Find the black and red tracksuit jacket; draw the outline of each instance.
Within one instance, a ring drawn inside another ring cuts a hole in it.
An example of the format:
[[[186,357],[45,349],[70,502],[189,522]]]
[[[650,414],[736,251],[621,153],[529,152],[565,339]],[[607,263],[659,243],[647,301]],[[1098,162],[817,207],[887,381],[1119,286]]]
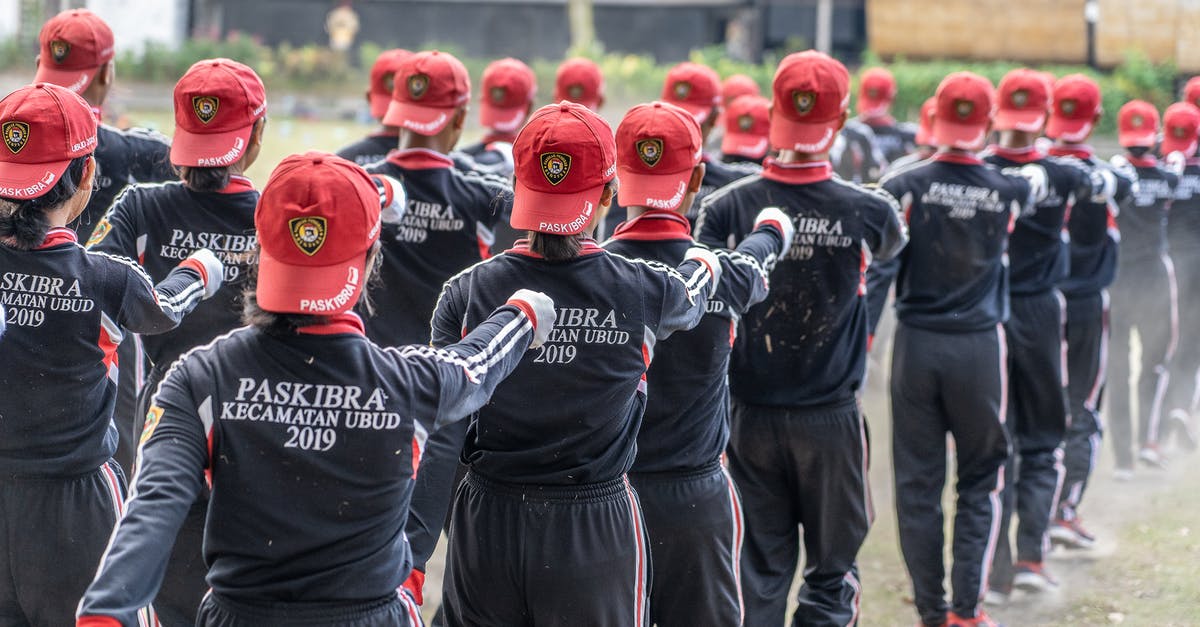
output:
[[[154,280],[161,280],[182,260],[201,248],[210,249],[225,265],[224,282],[217,294],[205,301],[174,331],[142,339],[144,351],[154,367],[164,371],[184,352],[242,324],[243,295],[250,273],[256,264],[257,241],[254,224],[254,213],[259,194],[246,177],[233,176],[228,186],[219,192],[194,192],[180,182],[130,186],[124,191],[98,226],[88,244],[88,249],[135,259]]]
[[[632,472],[673,472],[699,469],[720,459],[729,438],[728,366],[739,319],[751,307],[766,298],[769,290],[768,275],[782,253],[783,238],[775,229],[758,229],[740,243],[736,251],[714,249],[724,269],[721,280],[699,325],[690,331],[677,333],[657,343],[649,370],[647,401],[637,441],[638,454]],[[678,213],[653,210],[619,226],[613,237],[602,245],[606,250],[626,257],[658,262],[670,266],[679,265],[689,247],[695,246],[688,221]]]
[[[998,146],[990,146],[983,156],[983,160],[1003,170],[1033,164],[1042,168],[1046,172],[1047,188],[1044,197],[1027,206],[1016,222],[1008,244],[1009,256],[1010,292],[1014,295],[1028,295],[1041,294],[1053,289],[1069,276],[1069,233],[1067,226],[1072,209],[1080,200],[1092,198],[1102,183],[1093,184],[1092,171],[1081,161],[1072,157],[1054,157],[1043,154],[1033,146],[1023,149],[1009,149]]]
[[[872,129],[876,146],[889,164],[915,151],[916,147],[915,139],[917,130],[916,125],[909,123],[898,123],[892,116],[883,116],[867,119],[857,119]]]
[[[515,169],[512,153],[512,145],[515,141],[516,133],[510,134],[489,133],[478,142],[459,148],[451,156],[469,168],[506,177],[511,177]],[[461,158],[462,154],[469,157],[470,161]]]
[[[396,132],[380,132],[371,134],[338,150],[335,155],[351,161],[364,167],[385,160],[390,152],[397,149],[400,135]]]
[[[427,149],[396,150],[384,161],[366,168],[370,172],[391,176],[401,182],[408,196],[408,210],[398,222],[385,213],[381,238],[383,257],[378,283],[368,291],[377,313],[365,321],[371,340],[385,346],[426,343],[430,336],[430,319],[444,283],[455,274],[490,255],[495,225],[500,218],[511,213],[512,189],[506,178],[457,167],[451,158]]]
[[[756,215],[763,207],[778,207],[794,219],[795,233],[791,248],[781,259],[772,275],[771,295],[742,318],[730,370],[731,392],[736,399],[747,404],[782,407],[820,406],[851,399],[863,380],[868,340],[865,273],[872,262],[892,259],[904,246],[908,238],[894,199],[837,178],[829,161],[785,165],[768,158],[764,172],[729,186],[706,199],[697,228],[701,242],[711,246],[732,246],[741,242],[751,230]]]
[[[1180,252],[1193,259],[1200,251],[1200,158],[1194,157],[1188,158],[1179,179],[1169,217],[1168,242],[1171,253]]]
[[[169,159],[170,142],[165,136],[149,130],[137,128],[122,130],[101,123],[97,130],[97,145],[94,155],[96,166],[95,182],[91,197],[83,212],[72,225],[85,241],[123,189],[132,184],[174,181],[179,179]]]
[[[1058,285],[1066,297],[1093,295],[1111,285],[1116,275],[1118,256],[1118,244],[1121,238],[1117,222],[1119,207],[1128,203],[1135,186],[1134,178],[1128,174],[1112,167],[1109,163],[1095,157],[1091,147],[1086,145],[1056,146],[1048,150],[1051,156],[1074,157],[1095,173],[1101,170],[1111,173],[1116,187],[1108,194],[1086,199],[1080,199],[1072,209],[1068,227],[1070,238],[1069,276]]]
[[[877,181],[887,167],[889,163],[877,144],[873,128],[851,117],[838,134],[830,151],[830,158],[836,173],[844,180],[859,183],[868,183]]]
[[[897,318],[903,323],[917,328],[946,333],[972,332],[992,329],[1009,318],[1008,239],[1017,218],[1032,201],[1030,184],[1022,176],[1006,174],[973,155],[962,153],[938,153],[928,160],[886,175],[879,185],[898,200],[909,227],[910,243],[892,266],[881,270],[896,272]]]
[[[152,601],[162,581],[175,536],[207,479],[211,489],[204,543],[207,580],[213,591],[236,600],[285,604],[363,602],[394,596],[410,569],[411,557],[404,526],[421,449],[428,434],[477,410],[519,362],[533,339],[533,324],[524,312],[503,302],[462,339],[440,351],[426,346],[382,348],[367,339],[357,315],[345,314],[287,336],[272,335],[252,327],[240,328],[188,353],[173,365],[155,396],[145,430],[133,495],[102,559],[97,576],[80,603],[79,616],[92,616],[94,625],[135,624],[135,612]]]
[[[162,333],[175,327],[204,297],[204,268],[197,262],[187,262],[169,272],[157,286],[133,260],[84,249],[77,242],[74,230],[52,228],[41,247],[25,252],[0,243],[0,301],[4,308],[7,330],[0,339],[0,437],[0,481],[19,476],[75,477],[95,471],[115,453],[119,435],[112,421],[117,385],[116,351],[126,330],[146,334]]]
[[[1180,177],[1161,166],[1152,154],[1141,158],[1126,156],[1136,175],[1137,183],[1130,202],[1123,205],[1117,219],[1120,230],[1120,248],[1119,267],[1134,266],[1149,259],[1157,260],[1168,252],[1167,229],[1168,219]]]

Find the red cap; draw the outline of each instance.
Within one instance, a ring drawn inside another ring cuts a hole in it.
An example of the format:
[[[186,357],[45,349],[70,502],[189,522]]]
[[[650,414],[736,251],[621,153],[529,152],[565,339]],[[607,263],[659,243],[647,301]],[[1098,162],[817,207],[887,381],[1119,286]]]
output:
[[[638,105],[629,110],[617,128],[616,137],[618,170],[621,183],[618,195],[623,206],[642,206],[664,210],[675,210],[682,205],[693,169],[700,163],[703,153],[703,142],[698,124],[689,112],[671,104],[657,101],[652,103]]]
[[[581,104],[564,101],[538,109],[516,138],[513,150],[515,165],[514,203],[511,220],[512,228],[562,235],[571,235],[583,232],[591,221],[604,187],[616,174],[615,144],[612,129],[602,118]]]
[[[673,67],[667,74],[662,91],[661,100],[677,106],[685,110],[694,117],[699,124],[705,123],[716,108],[721,106],[721,84],[719,76],[714,70],[704,65],[688,62],[684,62]]]
[[[68,89],[57,85],[38,83],[16,90],[0,101],[0,130],[3,134],[5,149],[0,151],[0,197],[25,200],[41,196],[53,188],[72,160],[92,153],[97,145],[97,121],[86,101]]]
[[[721,93],[723,103],[727,108],[734,100],[743,95],[762,96],[758,83],[748,76],[744,74],[733,74],[725,79],[722,84]]]
[[[554,100],[558,102],[567,101],[581,104],[593,111],[598,110],[604,97],[604,82],[602,73],[598,65],[589,59],[579,57],[565,60],[557,69],[554,94]]]
[[[934,120],[936,116],[937,102],[936,98],[930,97],[924,101],[920,109],[918,128],[914,141],[917,146],[935,146],[937,142],[933,134],[933,128]]]
[[[725,111],[725,132],[721,147],[722,153],[737,155],[754,159],[762,159],[768,151],[769,119],[770,101],[762,96],[752,95],[746,95],[736,98]]]
[[[998,109],[994,124],[995,130],[1014,130],[1028,132],[1040,132],[1045,124],[1049,105],[1050,91],[1043,73],[1028,69],[1020,68],[1009,72],[1001,80],[998,87]]]
[[[370,72],[369,106],[371,117],[382,120],[390,103],[394,86],[394,76],[403,60],[412,55],[410,51],[398,48],[381,52],[375,61]]]
[[[505,58],[490,63],[484,71],[482,78],[481,111],[481,126],[504,133],[516,132],[526,120],[531,104],[535,101],[537,87],[535,74],[525,63],[513,58]]]
[[[360,166],[329,153],[310,151],[287,157],[275,168],[261,194],[255,214],[255,225],[261,249],[256,292],[258,303],[264,310],[281,313],[331,315],[347,311],[356,305],[363,288],[367,252],[378,239],[381,228],[380,193],[370,177]]]
[[[1092,132],[1096,118],[1102,112],[1100,88],[1091,78],[1081,74],[1071,74],[1059,79],[1053,88],[1051,112],[1046,129],[1047,137],[1071,143],[1083,142]]]
[[[1151,103],[1141,100],[1133,100],[1122,106],[1118,114],[1118,141],[1122,147],[1153,147],[1157,142],[1158,137],[1159,115],[1155,107]]]
[[[194,64],[177,83],[174,90],[174,106],[176,129],[170,152],[171,162],[178,166],[211,167],[226,167],[239,160],[247,148],[254,123],[265,115],[267,106],[265,88],[261,80],[250,67],[229,59],[220,58],[200,61]]]
[[[1200,76],[1190,78],[1185,85],[1184,92],[1184,99],[1200,108]]]
[[[34,82],[46,82],[66,87],[75,93],[81,93],[88,87],[98,70],[114,58],[114,38],[110,27],[97,15],[86,9],[72,9],[58,14],[43,25],[39,35],[40,53]]]
[[[1186,157],[1191,157],[1196,154],[1198,146],[1198,135],[1200,135],[1200,109],[1189,102],[1179,102],[1171,105],[1165,110],[1163,117],[1164,136],[1160,148],[1161,154],[1165,156],[1173,152],[1180,152]]]
[[[993,116],[995,105],[994,89],[989,80],[972,72],[954,72],[943,79],[936,92],[936,106],[933,131],[939,146],[947,146],[964,150],[978,150],[984,146],[989,125]]]
[[[860,79],[859,91],[856,108],[859,115],[865,118],[873,118],[886,115],[896,96],[896,82],[891,72],[883,68],[876,67],[865,70]]]
[[[437,51],[424,51],[413,54],[402,61],[397,72],[391,102],[383,119],[384,125],[397,126],[427,136],[437,135],[448,125],[455,109],[469,101],[471,92],[469,75],[464,65],[453,55]]]
[[[819,153],[830,149],[836,137],[838,126],[849,105],[849,74],[843,64],[825,54],[810,50],[787,55],[779,65],[773,81],[772,116],[769,135],[771,146],[783,150],[792,150],[805,153]]]

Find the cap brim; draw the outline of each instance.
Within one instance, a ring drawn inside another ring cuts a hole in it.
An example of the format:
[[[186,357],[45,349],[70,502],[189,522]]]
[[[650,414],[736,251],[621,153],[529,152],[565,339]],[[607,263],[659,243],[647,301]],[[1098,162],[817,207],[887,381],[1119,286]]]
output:
[[[1194,156],[1198,147],[1198,138],[1194,137],[1189,139],[1181,139],[1168,135],[1161,143],[1160,153],[1164,155],[1167,155],[1173,152],[1179,152],[1188,157]]]
[[[481,105],[481,115],[480,119],[482,126],[504,133],[510,133],[519,130],[525,120],[528,107],[524,106],[509,108],[498,107],[485,101]]]
[[[722,140],[721,151],[726,154],[732,154],[756,159],[765,156],[769,148],[769,142],[767,136],[745,133],[727,133]]]
[[[71,70],[55,69],[45,64],[39,64],[33,82],[54,84],[68,89],[78,94],[87,89],[100,67],[85,70],[77,69]]]
[[[245,152],[253,129],[253,124],[241,129],[219,133],[198,134],[188,131],[177,126],[170,150],[171,163],[178,166],[201,167],[226,167],[238,161]]]
[[[373,118],[382,120],[386,114],[392,101],[390,94],[377,94],[373,93],[369,95],[369,105],[370,113]]]
[[[521,231],[533,231],[559,235],[575,235],[583,232],[591,222],[604,186],[600,185],[588,190],[566,194],[555,194],[533,190],[517,180],[514,184],[514,200],[510,224],[515,229]]]
[[[1153,147],[1157,142],[1157,132],[1153,130],[1149,131],[1118,131],[1118,141],[1121,146],[1126,147]]]
[[[320,315],[331,315],[348,311],[357,304],[364,286],[365,253],[340,263],[329,266],[304,266],[288,264],[275,259],[264,249],[260,251],[256,292],[257,302],[262,309],[273,312]]]
[[[1034,110],[1022,110],[1000,109],[995,116],[993,127],[997,130],[1015,130],[1025,132],[1038,132],[1042,130],[1046,122],[1047,112]]]
[[[860,98],[856,104],[856,111],[858,115],[864,118],[873,118],[885,115],[890,111],[891,101],[866,98]]]
[[[1052,139],[1059,139],[1071,143],[1076,143],[1084,141],[1092,131],[1093,125],[1091,120],[1079,120],[1050,116],[1046,127],[1045,134]]]
[[[431,107],[418,105],[411,103],[392,100],[383,118],[383,124],[398,127],[409,130],[421,135],[430,136],[440,133],[450,122],[455,108]]]
[[[664,210],[675,210],[681,205],[687,193],[688,183],[691,177],[692,167],[676,173],[648,174],[622,169],[618,170],[620,185],[618,192],[619,203],[624,207],[635,206]]]
[[[831,148],[837,136],[836,128],[836,121],[821,123],[800,123],[785,119],[781,116],[777,116],[772,121],[769,132],[769,139],[771,146],[781,150],[790,150],[805,153],[818,153],[827,151]]]
[[[932,146],[936,145],[936,139],[932,132],[920,127],[915,135],[914,143],[919,146]]]
[[[24,200],[40,197],[53,188],[72,161],[68,159],[63,161],[30,164],[6,162],[0,163],[0,197]]]
[[[980,150],[986,142],[987,130],[987,124],[962,124],[935,119],[933,127],[933,134],[937,139],[937,144],[964,150]]]

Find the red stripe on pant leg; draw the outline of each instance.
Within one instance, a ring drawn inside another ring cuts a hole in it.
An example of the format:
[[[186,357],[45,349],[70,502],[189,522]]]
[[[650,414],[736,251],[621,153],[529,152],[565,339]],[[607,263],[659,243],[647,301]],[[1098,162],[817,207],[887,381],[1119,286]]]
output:
[[[744,537],[744,523],[740,496],[737,491],[736,486],[726,468],[722,466],[721,470],[725,477],[728,485],[733,522],[732,567],[735,584],[739,614],[739,624],[744,623],[744,602],[740,570],[740,561]]]
[[[633,627],[643,627],[645,623],[645,556],[644,533],[639,505],[637,499],[627,478],[625,478],[625,485],[631,508],[637,553],[635,563],[635,592],[636,596],[635,603],[636,618]]]

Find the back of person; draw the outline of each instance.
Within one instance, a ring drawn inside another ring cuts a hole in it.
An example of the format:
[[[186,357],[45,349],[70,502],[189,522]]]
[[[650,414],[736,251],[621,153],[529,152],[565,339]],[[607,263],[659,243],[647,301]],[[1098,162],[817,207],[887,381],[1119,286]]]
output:
[[[1136,174],[1137,186],[1131,201],[1125,205],[1117,220],[1121,233],[1121,245],[1120,266],[1132,267],[1150,260],[1157,262],[1157,258],[1167,252],[1167,232],[1168,214],[1171,209],[1179,177],[1163,168],[1151,154],[1141,158],[1132,157],[1127,160]]]

